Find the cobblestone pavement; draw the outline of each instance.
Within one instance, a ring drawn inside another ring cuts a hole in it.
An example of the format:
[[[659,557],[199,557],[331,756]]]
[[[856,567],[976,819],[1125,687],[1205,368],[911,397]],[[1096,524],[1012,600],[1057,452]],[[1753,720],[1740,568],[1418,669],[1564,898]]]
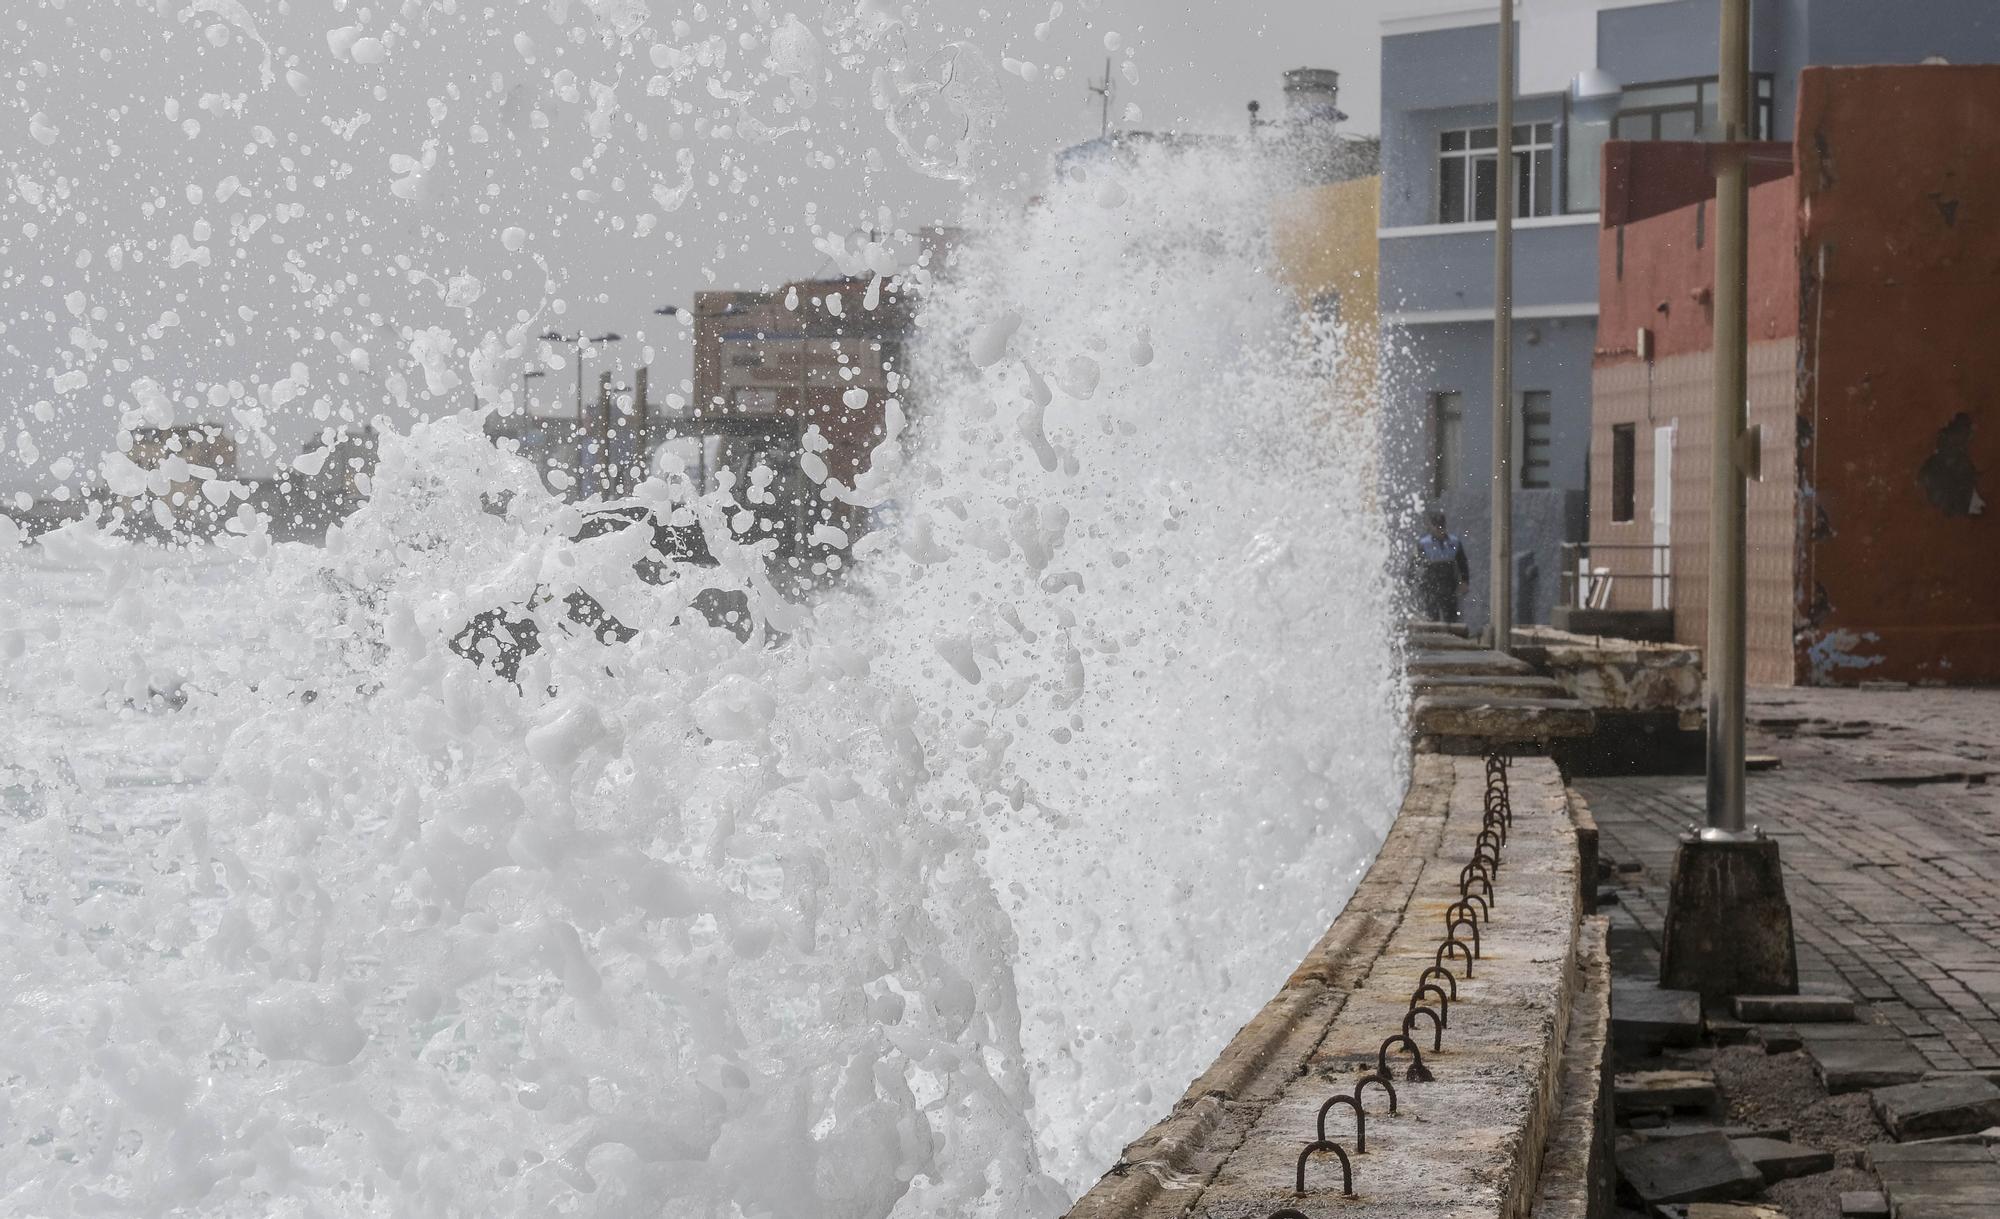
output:
[[[1935,1070],[2000,1072],[2000,690],[1770,690],[1751,692],[1749,752],[1777,757],[1780,765],[1749,776],[1749,820],[1779,839],[1798,948],[1802,989],[1844,992],[1867,1004],[1866,1019],[1900,1030]],[[1599,824],[1604,857],[1643,864],[1642,871],[1621,876],[1613,930],[1639,931],[1657,948],[1678,832],[1703,817],[1703,779],[1698,775],[1576,780]]]

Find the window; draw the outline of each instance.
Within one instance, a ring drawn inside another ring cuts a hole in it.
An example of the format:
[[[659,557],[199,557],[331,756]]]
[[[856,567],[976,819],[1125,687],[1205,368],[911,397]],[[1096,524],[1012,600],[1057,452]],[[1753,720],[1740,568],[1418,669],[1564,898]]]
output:
[[[1521,394],[1520,434],[1521,438],[1520,486],[1524,489],[1546,489],[1551,486],[1553,417],[1551,392],[1543,390],[1528,390]]]
[[[1612,427],[1612,456],[1611,489],[1612,518],[1614,522],[1631,522],[1635,515],[1635,424],[1619,424]]]
[[[1463,474],[1462,440],[1463,436],[1463,418],[1462,395],[1456,391],[1440,391],[1432,394],[1430,426],[1431,446],[1431,493],[1433,498],[1441,497],[1458,484]]]
[[[1439,140],[1439,184],[1438,221],[1447,224],[1495,220],[1497,208],[1497,129],[1491,126],[1441,132]],[[1514,164],[1515,214],[1524,218],[1554,214],[1554,123],[1517,124],[1514,129]]]
[[[1646,84],[1626,90],[1619,100],[1619,109],[1612,119],[1589,120],[1569,111],[1564,127],[1565,207],[1570,213],[1596,210],[1600,203],[1600,170],[1602,145],[1609,139],[1640,141],[1720,139],[1718,83],[1711,78]],[[1773,126],[1773,80],[1769,75],[1755,77],[1751,119],[1754,139],[1769,139]]]
[[[1627,90],[1620,100],[1620,108],[1613,123],[1612,138],[1625,141],[1721,139],[1719,85],[1714,78],[1643,86]],[[1772,125],[1772,77],[1759,75],[1755,78],[1751,120],[1753,139],[1768,139]]]

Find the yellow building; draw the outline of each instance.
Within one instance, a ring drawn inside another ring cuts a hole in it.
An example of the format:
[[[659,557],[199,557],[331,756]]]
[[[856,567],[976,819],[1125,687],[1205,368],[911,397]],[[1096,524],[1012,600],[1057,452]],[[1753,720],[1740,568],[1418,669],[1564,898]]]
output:
[[[1352,407],[1371,406],[1377,399],[1381,341],[1378,287],[1378,224],[1380,177],[1376,175],[1299,188],[1280,197],[1273,207],[1273,243],[1279,276],[1297,296],[1302,309],[1323,320],[1337,322],[1342,332],[1341,355],[1334,374],[1336,400]]]

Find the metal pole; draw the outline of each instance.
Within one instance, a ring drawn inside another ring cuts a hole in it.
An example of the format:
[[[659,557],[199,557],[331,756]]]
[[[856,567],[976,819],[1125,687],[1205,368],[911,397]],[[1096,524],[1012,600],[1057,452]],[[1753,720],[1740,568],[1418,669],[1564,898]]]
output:
[[[1724,0],[1721,9],[1720,117],[1722,146],[1715,149],[1717,196],[1716,278],[1714,296],[1714,383],[1708,619],[1707,764],[1707,828],[1704,838],[1740,837],[1745,830],[1746,567],[1744,440],[1747,422],[1747,177],[1741,142],[1749,140],[1749,0]]]
[[[1499,80],[1496,127],[1495,298],[1493,333],[1490,594],[1493,648],[1499,652],[1511,652],[1513,609],[1511,349],[1512,293],[1512,240],[1514,207],[1513,140],[1512,136],[1515,84],[1515,33],[1513,0],[1500,0],[1498,68]]]

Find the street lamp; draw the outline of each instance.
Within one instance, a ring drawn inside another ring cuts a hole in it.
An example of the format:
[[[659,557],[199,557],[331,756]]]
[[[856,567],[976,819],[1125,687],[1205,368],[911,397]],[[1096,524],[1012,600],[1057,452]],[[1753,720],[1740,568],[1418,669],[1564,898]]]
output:
[[[1747,270],[1748,206],[1747,159],[1752,131],[1749,69],[1750,0],[1723,0],[1721,7],[1719,104],[1722,140],[1710,149],[1716,181],[1712,428],[1706,724],[1707,740],[1706,828],[1683,838],[1675,862],[1661,954],[1661,984],[1712,995],[1797,992],[1796,950],[1777,842],[1745,823],[1746,586],[1745,480],[1756,471],[1758,434],[1747,426]]]
[[[1498,100],[1496,120],[1495,293],[1493,332],[1491,443],[1490,611],[1493,649],[1504,654],[1511,653],[1513,616],[1512,471],[1512,252],[1514,198],[1513,115],[1514,111],[1516,40],[1513,0],[1500,0],[1498,35]]]
[[[623,336],[615,332],[609,332],[596,336],[586,336],[582,334],[564,335],[552,329],[540,337],[547,342],[572,344],[576,354],[576,406],[578,422],[582,421],[582,394],[583,378],[582,363],[584,351],[588,347],[622,341]]]

